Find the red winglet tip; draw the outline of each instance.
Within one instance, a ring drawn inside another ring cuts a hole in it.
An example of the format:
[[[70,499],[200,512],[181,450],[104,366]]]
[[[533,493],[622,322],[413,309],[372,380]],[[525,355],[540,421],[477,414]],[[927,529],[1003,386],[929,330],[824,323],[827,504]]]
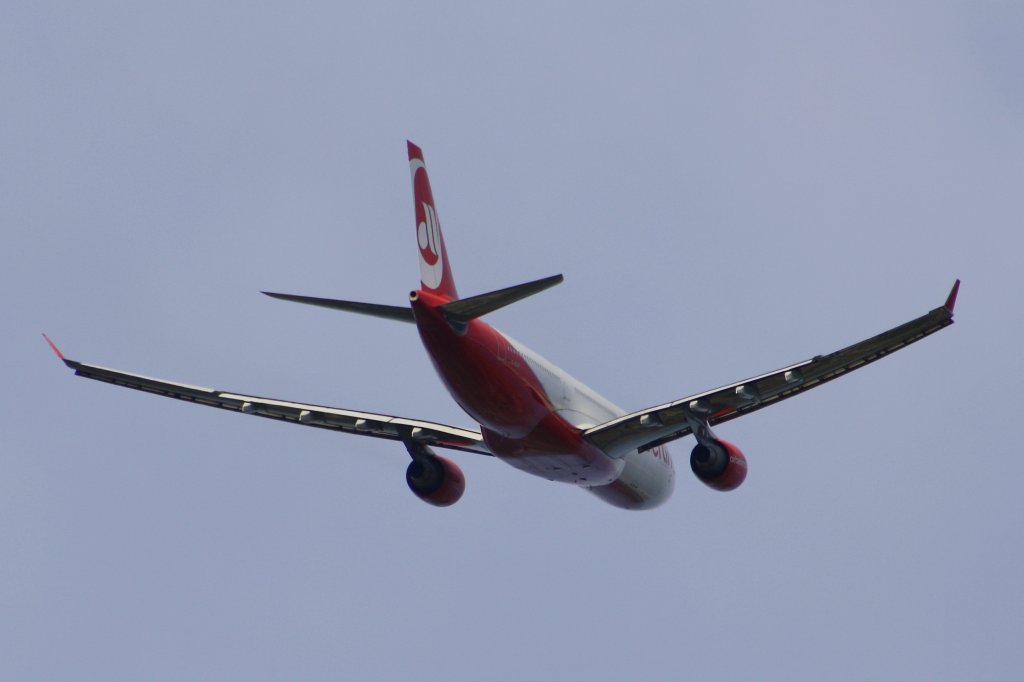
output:
[[[423,160],[423,154],[421,149],[415,144],[411,141],[407,139],[408,155],[410,161],[415,158],[418,159]]]
[[[960,279],[957,279],[950,292],[944,305],[945,308],[951,313],[953,312],[960,285]]]
[[[63,354],[52,340],[44,333],[42,335],[43,337],[61,361],[67,360]]]

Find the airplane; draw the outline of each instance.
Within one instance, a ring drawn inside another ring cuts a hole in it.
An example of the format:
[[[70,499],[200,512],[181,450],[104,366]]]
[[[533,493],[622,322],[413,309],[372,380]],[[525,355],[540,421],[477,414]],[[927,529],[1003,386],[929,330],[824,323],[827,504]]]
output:
[[[666,444],[692,434],[697,442],[690,453],[690,468],[700,482],[717,491],[735,490],[747,478],[747,459],[738,447],[716,435],[712,427],[776,403],[844,375],[951,325],[960,282],[957,278],[944,304],[917,318],[845,348],[737,382],[641,410],[627,413],[536,353],[481,320],[485,315],[560,283],[564,279],[557,275],[474,296],[459,297],[421,148],[408,141],[420,270],[420,287],[409,294],[409,305],[398,306],[268,292],[273,298],[414,324],[438,376],[456,403],[478,424],[478,428],[463,428],[427,421],[267,398],[166,381],[67,359],[48,336],[42,335],[59,358],[79,376],[212,407],[319,428],[401,442],[411,459],[406,471],[406,484],[419,499],[442,508],[456,503],[465,491],[465,477],[455,462],[434,452],[437,448],[491,456],[531,475],[577,486],[618,508],[638,510],[658,507],[672,495],[676,473]]]

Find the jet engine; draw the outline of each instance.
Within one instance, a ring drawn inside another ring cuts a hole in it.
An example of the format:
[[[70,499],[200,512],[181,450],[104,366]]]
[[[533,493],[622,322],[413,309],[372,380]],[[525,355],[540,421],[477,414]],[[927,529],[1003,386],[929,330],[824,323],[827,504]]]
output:
[[[699,443],[693,448],[690,458],[691,469],[698,479],[710,488],[720,491],[728,491],[733,490],[742,484],[747,474],[747,460],[739,448],[728,442],[720,439],[714,439],[707,445]]]
[[[465,489],[465,477],[460,468],[453,462],[430,452],[416,456],[407,468],[406,475],[407,484],[414,494],[422,500],[434,506],[445,507],[452,505],[460,499]]]

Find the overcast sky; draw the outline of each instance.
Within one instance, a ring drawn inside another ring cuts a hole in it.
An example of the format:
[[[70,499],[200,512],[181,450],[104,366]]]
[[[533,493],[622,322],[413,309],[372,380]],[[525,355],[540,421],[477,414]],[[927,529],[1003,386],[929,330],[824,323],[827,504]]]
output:
[[[1015,2],[826,3],[452,3],[186,2],[165,3],[6,2],[0,6],[0,351],[6,387],[0,405],[0,680],[491,679],[1018,679],[1023,664],[1022,441],[1021,215],[1024,204],[1024,7]],[[565,284],[490,316],[490,321],[631,411],[832,351],[940,306],[956,276],[963,279],[955,326],[847,378],[717,429],[746,452],[751,470],[744,487],[727,495],[706,489],[688,473],[689,438],[672,445],[679,477],[675,497],[655,512],[623,512],[577,490],[530,477],[491,459],[455,453],[469,480],[465,498],[447,511],[427,507],[406,490],[401,446],[225,413],[73,378],[38,337],[45,330],[75,359],[211,387],[471,426],[434,375],[412,326],[269,300],[260,289],[399,304],[419,280],[405,139],[423,147],[460,292],[465,296],[561,272]]]

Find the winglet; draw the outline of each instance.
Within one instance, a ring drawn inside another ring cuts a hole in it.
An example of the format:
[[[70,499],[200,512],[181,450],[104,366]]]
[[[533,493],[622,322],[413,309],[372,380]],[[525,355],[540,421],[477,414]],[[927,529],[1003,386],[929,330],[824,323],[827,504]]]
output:
[[[945,309],[951,313],[953,312],[960,285],[960,279],[957,279],[948,296],[944,305]]]
[[[58,357],[62,361],[67,360],[63,354],[52,340],[44,333],[42,335],[43,337],[54,352]]]

